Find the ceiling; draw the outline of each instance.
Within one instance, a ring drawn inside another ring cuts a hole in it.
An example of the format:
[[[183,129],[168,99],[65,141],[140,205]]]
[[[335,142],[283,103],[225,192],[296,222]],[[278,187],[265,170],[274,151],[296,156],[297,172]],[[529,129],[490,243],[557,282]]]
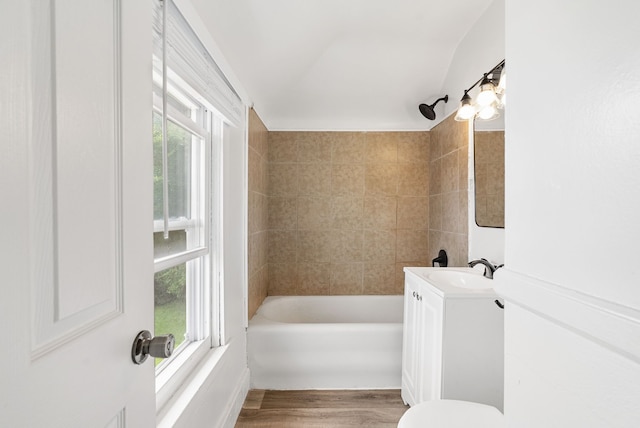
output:
[[[442,87],[457,45],[493,0],[191,0],[225,58],[251,99],[258,114],[269,130],[408,130],[429,129],[435,123],[423,117],[418,110],[419,103],[430,104],[442,95]]]

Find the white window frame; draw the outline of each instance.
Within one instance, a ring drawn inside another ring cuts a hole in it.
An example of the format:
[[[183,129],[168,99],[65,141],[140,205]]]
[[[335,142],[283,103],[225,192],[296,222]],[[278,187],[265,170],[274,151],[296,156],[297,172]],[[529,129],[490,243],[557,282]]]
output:
[[[220,358],[228,347],[225,336],[224,290],[223,281],[225,275],[222,248],[233,245],[223,239],[223,212],[228,208],[223,206],[223,200],[228,200],[231,205],[237,204],[237,199],[222,191],[229,185],[223,183],[223,176],[229,173],[224,170],[227,160],[223,160],[223,153],[227,153],[231,136],[236,134],[236,129],[242,129],[247,137],[246,107],[236,91],[211,55],[211,46],[204,45],[184,13],[196,17],[181,0],[155,0],[153,8],[154,54],[154,70],[163,70],[153,75],[153,80],[166,90],[172,90],[174,86],[193,88],[193,101],[203,105],[211,112],[211,161],[213,174],[207,179],[212,193],[210,211],[207,220],[210,228],[208,256],[210,285],[208,300],[211,304],[209,315],[210,337],[203,346],[190,345],[175,357],[175,364],[168,364],[156,377],[156,404],[158,415],[164,414],[163,418],[175,408],[172,397],[182,397],[178,389],[197,381],[197,372],[201,367],[208,367]],[[156,108],[165,106],[164,113],[173,121],[177,121],[179,116],[173,110],[165,91]],[[244,227],[241,240],[244,254],[244,282],[246,274],[246,218],[244,218]],[[158,57],[169,60],[171,67],[166,62],[158,61]],[[243,149],[243,158],[246,169],[246,149]],[[235,164],[237,152],[231,155]],[[232,269],[232,276],[241,273]],[[202,27],[195,18],[194,25]],[[174,96],[181,104],[185,101]],[[246,188],[244,208],[246,214]],[[246,287],[243,291],[246,301]],[[162,224],[166,231],[168,225]],[[170,31],[165,31],[169,24]]]
[[[204,189],[199,189],[206,208],[202,219],[205,232],[205,245],[184,252],[177,256],[169,256],[155,260],[153,269],[158,272],[189,261],[187,276],[187,332],[203,339],[185,341],[171,358],[162,362],[156,369],[156,407],[161,409],[189,377],[200,362],[211,349],[220,345],[220,319],[221,313],[219,293],[220,283],[220,245],[221,191],[220,186],[222,178],[221,165],[224,119],[217,110],[194,92],[188,94],[194,96],[205,112],[204,123],[200,126],[171,106],[167,105],[167,119],[198,137],[204,137],[203,176]],[[183,230],[197,226],[194,219],[171,219],[168,224],[168,230]],[[164,220],[154,220],[154,232],[164,232]],[[154,96],[154,109],[158,113],[162,112],[162,103],[158,96]],[[182,101],[180,91],[176,91],[176,85],[168,85],[172,96]],[[177,79],[182,91],[193,91],[184,81]],[[201,283],[201,288],[195,285]]]

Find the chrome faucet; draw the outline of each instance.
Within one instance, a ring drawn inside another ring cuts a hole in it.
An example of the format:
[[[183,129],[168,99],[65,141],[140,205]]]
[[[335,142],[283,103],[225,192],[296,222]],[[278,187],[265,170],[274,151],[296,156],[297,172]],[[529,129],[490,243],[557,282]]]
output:
[[[493,279],[493,275],[496,270],[504,266],[503,264],[502,264],[498,266],[492,264],[485,259],[483,257],[482,259],[474,260],[468,263],[469,267],[473,267],[477,265],[477,264],[481,264],[485,266],[484,276],[489,279]]]

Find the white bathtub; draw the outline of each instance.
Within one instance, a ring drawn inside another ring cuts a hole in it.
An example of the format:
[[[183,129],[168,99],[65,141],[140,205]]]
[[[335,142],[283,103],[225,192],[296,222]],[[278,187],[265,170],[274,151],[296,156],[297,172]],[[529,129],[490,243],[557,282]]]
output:
[[[403,296],[268,296],[248,324],[248,354],[252,389],[368,389],[401,388]]]

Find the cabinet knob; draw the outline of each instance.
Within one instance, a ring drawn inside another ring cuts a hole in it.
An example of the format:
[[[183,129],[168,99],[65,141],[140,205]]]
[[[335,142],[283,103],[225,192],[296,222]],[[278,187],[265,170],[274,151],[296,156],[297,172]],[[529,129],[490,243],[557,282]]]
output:
[[[416,293],[414,290],[413,292],[413,296],[415,299],[416,295]]]

